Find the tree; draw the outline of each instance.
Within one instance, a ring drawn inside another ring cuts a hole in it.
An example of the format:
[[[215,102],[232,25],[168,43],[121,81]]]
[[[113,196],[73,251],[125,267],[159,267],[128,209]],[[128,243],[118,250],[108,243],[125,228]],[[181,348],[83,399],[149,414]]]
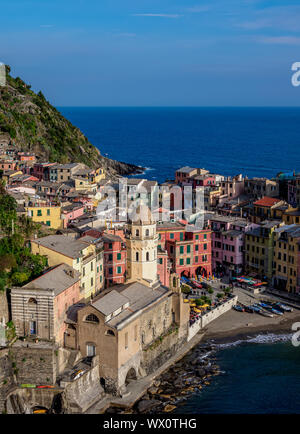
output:
[[[7,236],[13,232],[13,228],[17,219],[17,214],[16,212],[17,204],[14,198],[6,193],[3,182],[0,185],[0,228]]]

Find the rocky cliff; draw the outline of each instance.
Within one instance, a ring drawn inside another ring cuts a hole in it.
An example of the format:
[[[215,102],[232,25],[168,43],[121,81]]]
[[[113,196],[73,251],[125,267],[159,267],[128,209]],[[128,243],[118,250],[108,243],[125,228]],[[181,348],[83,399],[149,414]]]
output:
[[[92,145],[80,130],[63,117],[58,110],[49,103],[41,92],[36,93],[19,77],[13,78],[10,74],[10,67],[6,65],[6,86],[0,87],[0,136],[7,136],[16,147],[21,150],[34,152],[41,161],[46,161],[63,163],[74,162],[82,162],[92,168],[101,166],[107,169],[108,176],[123,175],[142,172],[141,168],[134,165],[116,161],[103,157],[97,148]]]

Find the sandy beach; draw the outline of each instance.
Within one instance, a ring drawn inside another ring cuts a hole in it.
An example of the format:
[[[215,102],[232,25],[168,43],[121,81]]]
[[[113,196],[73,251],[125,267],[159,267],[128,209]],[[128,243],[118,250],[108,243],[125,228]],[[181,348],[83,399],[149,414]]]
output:
[[[293,309],[295,311],[279,316],[275,316],[272,318],[262,316],[255,313],[237,312],[232,309],[217,319],[212,322],[207,326],[203,340],[212,339],[217,340],[215,341],[230,342],[234,338],[242,338],[259,334],[268,333],[273,333],[277,334],[284,333],[292,333],[292,324],[296,322],[300,322],[300,310]]]

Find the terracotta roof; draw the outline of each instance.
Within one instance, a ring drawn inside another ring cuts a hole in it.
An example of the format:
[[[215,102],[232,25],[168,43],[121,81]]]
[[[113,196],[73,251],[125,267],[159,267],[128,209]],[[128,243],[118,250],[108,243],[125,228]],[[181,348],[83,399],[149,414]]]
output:
[[[265,196],[261,199],[255,202],[254,201],[254,205],[270,207],[274,206],[276,203],[280,202],[280,200],[275,198]]]

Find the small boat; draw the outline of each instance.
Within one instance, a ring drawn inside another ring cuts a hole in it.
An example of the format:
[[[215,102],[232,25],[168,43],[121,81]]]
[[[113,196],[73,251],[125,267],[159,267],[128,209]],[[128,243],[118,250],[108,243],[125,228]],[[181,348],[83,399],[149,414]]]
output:
[[[234,304],[233,309],[240,312],[244,312],[244,310],[241,306],[237,305],[235,305]]]
[[[259,312],[263,309],[261,308],[260,308],[254,305],[248,307],[252,308],[255,313],[261,313]]]
[[[292,308],[280,302],[277,302],[273,304],[274,308],[280,310],[284,312],[292,312],[293,310]]]
[[[258,312],[258,313],[263,316],[273,318],[274,316],[273,314],[269,312],[262,309]]]
[[[21,384],[20,387],[23,388],[36,388],[36,385],[34,384]]]
[[[35,409],[37,410],[33,410],[33,414],[47,414],[47,410],[45,409]]]
[[[254,309],[250,306],[245,306],[245,312],[250,313],[254,313]]]

